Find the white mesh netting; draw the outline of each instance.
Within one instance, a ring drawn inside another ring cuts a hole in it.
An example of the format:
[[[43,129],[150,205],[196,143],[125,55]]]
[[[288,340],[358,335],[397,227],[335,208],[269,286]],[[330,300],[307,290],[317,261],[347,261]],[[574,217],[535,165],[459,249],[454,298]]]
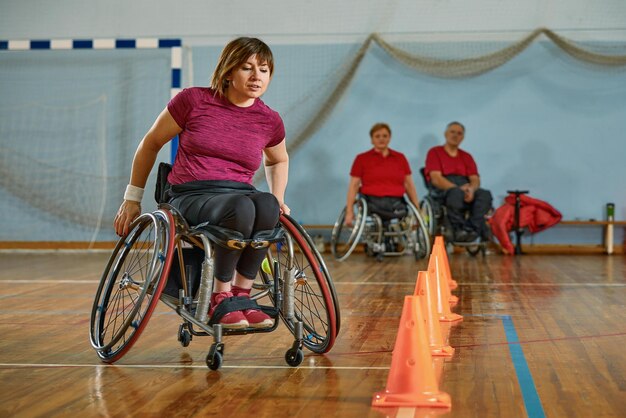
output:
[[[0,227],[0,241],[78,241],[90,243],[115,240],[110,225],[126,185],[133,155],[139,141],[169,99],[170,71],[170,55],[168,50],[80,50],[76,51],[1,51],[0,84],[3,94],[0,98],[0,208],[11,217]],[[274,107],[280,110],[289,133],[288,150],[292,154],[320,129],[337,108],[368,53],[386,54],[391,65],[401,65],[408,70],[445,80],[472,77],[491,71],[514,59],[534,42],[541,41],[550,44],[575,63],[623,71],[626,61],[626,43],[588,40],[574,41],[547,29],[539,29],[515,39],[494,35],[478,37],[429,34],[395,36],[372,33],[362,41],[327,44],[311,44],[289,49],[289,62],[281,61],[273,85],[268,94]],[[150,204],[153,185],[152,175],[143,204]],[[282,45],[272,46],[276,56],[280,56]],[[257,184],[264,179],[260,171],[255,180]],[[189,64],[184,70],[189,74],[193,68]],[[163,160],[170,160],[166,150]]]
[[[0,100],[0,207],[7,216],[0,229],[0,241],[76,241],[92,247],[96,241],[111,241],[115,239],[110,225],[128,180],[133,153],[145,132],[170,97],[170,54],[168,50],[119,51],[113,50],[77,50],[63,51],[45,50],[41,51],[3,51],[0,63],[0,77],[3,94]]]

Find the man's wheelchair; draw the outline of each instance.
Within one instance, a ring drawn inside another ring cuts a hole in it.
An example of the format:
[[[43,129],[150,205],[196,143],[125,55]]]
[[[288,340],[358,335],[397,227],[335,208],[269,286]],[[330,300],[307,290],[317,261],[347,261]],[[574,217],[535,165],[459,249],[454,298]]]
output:
[[[404,197],[405,211],[399,218],[385,219],[370,209],[366,200],[363,196],[359,196],[354,203],[354,220],[352,226],[344,225],[346,208],[343,209],[334,225],[331,235],[331,250],[334,257],[340,261],[346,260],[362,240],[367,255],[376,257],[379,262],[385,256],[398,256],[408,254],[413,254],[417,260],[427,257],[430,253],[430,239],[427,226],[420,213],[405,195]]]
[[[422,213],[430,235],[432,237],[439,235],[443,236],[447,247],[461,247],[465,249],[469,255],[474,256],[481,252],[484,257],[486,254],[486,250],[489,240],[482,237],[477,241],[469,242],[454,241],[454,232],[446,212],[446,208],[443,202],[443,197],[438,197],[434,191],[432,186],[426,179],[425,170],[423,167],[420,171],[427,189],[428,193],[420,203],[420,208]]]
[[[160,203],[157,211],[142,214],[132,223],[129,233],[118,241],[101,278],[91,312],[90,331],[91,344],[103,362],[112,363],[122,358],[131,348],[145,328],[159,300],[172,309],[183,319],[178,331],[178,340],[184,348],[189,345],[194,336],[213,336],[213,342],[206,358],[206,365],[216,371],[222,364],[224,352],[223,336],[274,331],[281,319],[294,337],[294,342],[286,352],[285,359],[290,366],[298,366],[304,359],[303,346],[316,353],[326,353],[332,348],[340,327],[339,304],[332,280],[323,260],[306,231],[288,215],[281,215],[278,226],[272,231],[264,231],[251,239],[242,239],[241,234],[212,225],[189,226],[184,218],[171,205]],[[268,253],[256,279],[249,300],[235,300],[243,309],[261,309],[275,320],[271,328],[222,329],[221,325],[207,320],[213,281],[213,248],[216,244],[239,250],[251,245],[256,248],[268,247]],[[257,303],[263,301],[269,302],[268,306]]]

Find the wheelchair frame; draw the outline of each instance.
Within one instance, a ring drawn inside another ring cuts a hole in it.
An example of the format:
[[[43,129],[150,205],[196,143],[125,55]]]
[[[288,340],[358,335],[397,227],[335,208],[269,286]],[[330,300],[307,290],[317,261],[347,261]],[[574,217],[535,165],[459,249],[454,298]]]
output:
[[[340,314],[336,291],[324,262],[311,239],[303,228],[287,215],[281,215],[277,233],[263,239],[244,240],[226,236],[220,231],[209,225],[190,227],[182,216],[169,204],[160,204],[156,211],[142,214],[132,223],[129,233],[118,241],[101,278],[91,312],[90,329],[90,340],[100,359],[106,363],[116,362],[128,352],[144,330],[159,300],[176,312],[183,320],[178,331],[178,340],[184,348],[189,345],[194,336],[213,336],[213,342],[206,358],[207,367],[216,371],[222,364],[224,352],[222,336],[275,331],[280,318],[294,336],[294,342],[285,354],[285,361],[292,366],[298,366],[304,359],[303,347],[317,353],[327,353],[332,347],[340,328]],[[208,325],[207,318],[213,283],[213,245],[222,245],[232,248],[241,249],[248,245],[258,248],[268,247],[267,265],[261,268],[254,284],[250,299],[256,301],[266,297],[272,302],[272,306],[257,306],[274,319],[274,325],[270,328],[223,329],[220,324]],[[204,252],[199,280],[190,272],[193,265],[184,261],[186,248],[197,248]],[[163,292],[168,281],[174,281],[171,268],[176,260],[179,267],[178,295],[174,296]]]
[[[381,218],[377,213],[368,214],[368,205],[364,197],[360,196],[356,199],[355,204],[353,227],[344,226],[346,207],[344,207],[333,227],[331,235],[331,250],[334,257],[339,261],[343,261],[349,257],[364,236],[367,255],[376,257],[379,262],[386,256],[398,256],[413,253],[417,260],[427,257],[430,253],[431,242],[426,225],[420,213],[405,195],[404,199],[409,213],[403,218],[389,220],[387,231]],[[386,241],[399,246],[400,249],[387,248]],[[341,240],[347,235],[344,244]]]
[[[448,220],[445,206],[437,201],[432,195],[431,187],[426,181],[424,175],[424,181],[427,187],[429,194],[425,196],[420,203],[421,212],[425,215],[425,221],[428,226],[428,230],[431,237],[442,235],[447,246],[453,246],[465,248],[468,254],[474,257],[479,253],[485,256],[488,242],[481,237],[479,242],[460,242],[454,241],[453,232]]]

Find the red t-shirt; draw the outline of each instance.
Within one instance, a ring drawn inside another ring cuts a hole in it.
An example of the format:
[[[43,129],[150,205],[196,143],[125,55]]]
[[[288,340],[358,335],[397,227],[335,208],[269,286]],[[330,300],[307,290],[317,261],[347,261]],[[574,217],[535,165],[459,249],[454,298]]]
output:
[[[406,158],[402,153],[389,149],[389,154],[385,157],[374,149],[357,155],[353,163],[350,173],[351,177],[357,177],[361,179],[361,187],[360,192],[366,195],[377,196],[381,197],[386,196],[401,197],[405,192],[404,181],[406,176],[411,174],[411,170],[408,162]]]
[[[199,180],[230,180],[250,184],[254,174],[261,164],[263,149],[277,145],[285,138],[284,123],[278,114],[257,98],[252,106],[245,108],[234,105],[224,97],[216,96],[213,90],[207,88],[195,87],[185,89],[172,98],[166,107],[182,131],[179,135],[179,144],[175,161],[167,180],[171,184],[179,184]]]
[[[477,166],[472,156],[468,153],[460,149],[459,149],[456,157],[450,156],[445,150],[443,146],[435,146],[428,151],[426,159],[425,172],[428,181],[430,182],[430,171],[440,171],[443,176],[456,175],[468,177],[471,175],[478,175]]]

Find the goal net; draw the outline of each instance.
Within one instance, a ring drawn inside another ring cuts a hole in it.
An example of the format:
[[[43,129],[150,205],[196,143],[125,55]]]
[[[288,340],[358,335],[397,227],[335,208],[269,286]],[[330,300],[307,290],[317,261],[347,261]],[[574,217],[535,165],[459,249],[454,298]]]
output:
[[[78,242],[89,248],[99,241],[115,241],[112,222],[128,181],[133,154],[140,140],[170,98],[171,57],[169,48],[164,49],[56,50],[0,51],[0,165],[0,209],[5,216],[0,233],[0,241]],[[150,209],[154,180],[146,186],[145,211]],[[164,149],[158,159],[169,160],[169,151]]]

